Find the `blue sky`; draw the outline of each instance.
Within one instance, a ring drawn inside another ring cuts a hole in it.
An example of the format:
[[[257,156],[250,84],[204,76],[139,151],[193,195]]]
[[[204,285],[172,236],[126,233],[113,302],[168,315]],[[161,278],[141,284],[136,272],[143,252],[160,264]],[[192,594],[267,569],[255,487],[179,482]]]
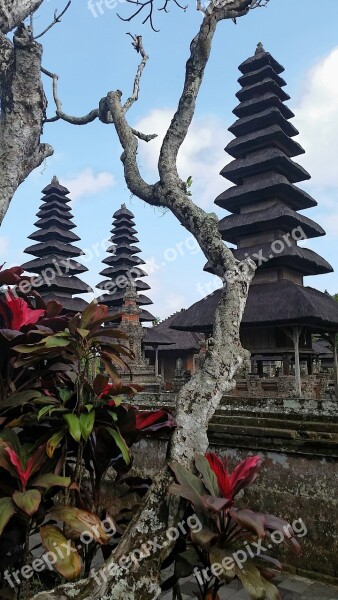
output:
[[[309,10],[309,0],[272,0],[267,8],[253,11],[235,25],[231,22],[221,23],[217,32],[190,135],[181,152],[179,165],[183,177],[193,176],[193,200],[222,217],[227,214],[213,204],[214,197],[230,184],[218,174],[229,159],[223,149],[232,136],[226,130],[236,120],[231,111],[237,103],[239,64],[253,54],[259,40],[284,65],[287,90],[291,97],[289,104],[296,114],[294,124],[300,131],[300,140],[307,152],[297,160],[313,175],[311,181],[300,185],[316,198],[319,206],[304,213],[318,222],[327,230],[327,237],[307,241],[306,246],[323,255],[335,268],[335,274],[306,278],[306,284],[334,293],[338,291],[337,233],[338,229],[338,174],[337,163],[338,115],[338,1],[325,0],[325,10]],[[89,270],[83,277],[93,288],[102,278],[98,274],[105,254],[103,240],[108,238],[113,213],[123,201],[134,213],[144,260],[148,262],[150,294],[154,302],[153,314],[163,317],[199,299],[217,284],[216,280],[203,272],[204,257],[196,248],[189,235],[170,214],[147,206],[136,198],[131,198],[125,183],[119,158],[121,151],[113,128],[96,122],[83,128],[58,122],[45,126],[44,140],[54,147],[55,155],[32,174],[17,191],[0,231],[0,263],[20,264],[30,258],[21,251],[28,245],[27,236],[33,232],[42,189],[55,173],[69,188],[81,247],[88,251],[84,261]],[[172,6],[169,14],[158,13],[155,17],[161,32],[155,33],[139,22],[124,23],[117,18],[116,13],[128,15],[128,5],[119,1],[113,10],[103,4],[103,15],[94,4],[95,17],[84,0],[73,0],[73,4],[61,23],[44,36],[44,67],[60,74],[59,91],[65,112],[81,115],[96,107],[100,98],[110,90],[118,88],[126,94],[130,92],[138,59],[125,32],[141,33],[150,59],[144,74],[139,101],[130,112],[130,122],[148,132],[162,134],[174,110],[181,89],[190,42],[202,19],[192,3],[185,13]],[[156,141],[140,148],[140,163],[147,181],[154,182],[158,145]],[[36,34],[51,20],[55,8],[62,9],[65,3],[55,0],[48,0],[35,18]],[[53,115],[54,107],[50,100],[49,115]],[[46,79],[46,90],[50,91],[50,81]]]

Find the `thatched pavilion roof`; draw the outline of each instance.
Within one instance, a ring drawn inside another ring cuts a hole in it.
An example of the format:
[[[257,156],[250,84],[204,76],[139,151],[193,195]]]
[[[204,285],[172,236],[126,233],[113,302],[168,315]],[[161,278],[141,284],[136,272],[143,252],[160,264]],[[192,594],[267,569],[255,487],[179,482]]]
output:
[[[274,283],[251,285],[242,322],[242,327],[272,326],[308,325],[313,331],[338,330],[338,303],[329,295],[309,287],[304,287],[287,280],[283,280]],[[186,310],[180,312],[171,323],[172,328],[187,331],[212,332],[215,311],[220,298],[221,290],[216,290],[214,293],[197,302]]]

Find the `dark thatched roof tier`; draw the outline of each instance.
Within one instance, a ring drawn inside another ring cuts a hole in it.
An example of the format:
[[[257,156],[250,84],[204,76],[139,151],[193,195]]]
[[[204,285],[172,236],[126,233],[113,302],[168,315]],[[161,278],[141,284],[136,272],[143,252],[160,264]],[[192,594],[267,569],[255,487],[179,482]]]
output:
[[[25,253],[30,254],[34,256],[39,256],[43,257],[51,253],[53,254],[55,253],[60,254],[66,257],[69,256],[79,256],[85,254],[81,249],[71,245],[60,242],[56,240],[52,240],[37,244],[33,245],[29,247],[24,250]]]
[[[88,285],[75,275],[88,270],[73,258],[84,254],[82,250],[71,244],[81,239],[71,230],[75,228],[71,220],[73,216],[67,203],[71,202],[68,189],[61,185],[55,176],[51,183],[43,189],[43,202],[37,215],[39,219],[36,223],[38,229],[28,237],[39,242],[25,249],[25,253],[38,257],[25,263],[23,267],[27,272],[39,275],[34,279],[35,285],[43,298],[48,300],[52,297],[64,304],[64,310],[76,312],[84,309],[87,304],[84,300],[72,297],[72,296],[92,291]]]
[[[139,243],[139,239],[136,236],[126,232],[120,231],[122,232],[117,232],[113,235],[111,236],[110,241],[114,243],[114,244],[123,243],[131,243],[129,244]]]
[[[74,294],[80,294],[89,292],[93,292],[92,288],[87,284],[73,274],[71,277],[67,276],[60,276],[56,275],[52,278],[49,277],[44,279],[43,275],[42,273],[41,279],[44,284],[37,286],[39,290],[43,291],[50,290],[56,293],[60,293],[62,296],[62,292]]]
[[[109,279],[103,281],[99,283],[96,287],[111,294],[112,297],[120,299],[124,297],[126,290],[127,285],[130,283],[130,278],[127,277],[120,280],[116,278],[115,280]],[[136,290],[138,291],[142,291],[150,289],[150,286],[146,283],[138,279],[134,280],[131,276],[131,279],[135,282]]]
[[[262,96],[269,93],[274,94],[279,97],[282,102],[286,101],[290,99],[290,97],[280,86],[273,78],[267,78],[250,85],[243,87],[240,91],[236,93],[236,97],[241,101],[247,101],[257,97],[258,96]]]
[[[84,299],[76,297],[72,298],[68,296],[61,296],[58,292],[57,294],[53,293],[49,293],[42,296],[46,302],[53,300],[56,300],[62,304],[64,311],[62,312],[72,312],[74,313],[81,312],[87,307],[88,303]]]
[[[164,335],[170,339],[173,343],[171,346],[159,346],[159,351],[169,352],[186,351],[193,350],[198,352],[200,348],[199,341],[203,339],[203,335],[192,332],[175,330],[170,327],[172,323],[180,313],[175,313],[151,329],[151,331],[157,331],[160,335]],[[145,345],[149,344],[147,334],[143,341]]]
[[[28,239],[30,239],[38,241],[56,240],[68,243],[75,241],[79,241],[80,237],[68,229],[64,229],[57,226],[53,226],[55,227],[51,227],[40,229],[28,236]]]
[[[51,254],[41,258],[37,258],[23,264],[22,267],[26,271],[40,274],[43,271],[47,269],[55,269],[56,272],[66,272],[73,274],[77,274],[82,273],[88,271],[86,267],[76,261],[72,259]]]
[[[102,259],[102,263],[107,264],[110,266],[129,265],[135,265],[146,264],[145,261],[137,256],[130,255],[125,253],[120,253],[122,254],[115,254],[108,257],[103,260]]]
[[[113,214],[113,218],[116,220],[120,217],[126,217],[132,219],[134,219],[134,216],[132,212],[128,209],[127,208],[125,204],[122,204],[120,209],[119,209]]]
[[[42,219],[48,219],[53,216],[68,220],[72,219],[75,216],[70,212],[66,212],[57,208],[50,207],[47,209],[42,209],[37,212],[36,216]]]
[[[271,65],[267,64],[259,69],[249,72],[239,77],[238,82],[242,87],[245,87],[262,81],[265,79],[272,79],[281,87],[286,86],[286,81],[281,77],[276,72]]]
[[[286,134],[284,130],[279,124],[275,124],[263,129],[258,130],[239,137],[233,140],[227,145],[226,150],[229,154],[235,158],[241,158],[249,153],[268,147],[274,147],[280,149],[287,157],[294,157],[304,153],[304,150],[299,143],[295,141]]]
[[[304,287],[287,280],[274,283],[255,285],[250,286],[248,298],[242,322],[242,327],[302,325],[308,325],[313,332],[327,330],[338,330],[338,303],[329,295],[309,287]],[[217,290],[213,294],[194,304],[188,309],[179,313],[170,325],[175,329],[193,331],[208,332],[212,331],[215,311],[221,295],[221,290]]]
[[[260,270],[284,267],[300,273],[304,275],[315,275],[329,273],[333,271],[332,266],[324,259],[312,250],[297,246],[295,243],[289,246],[281,240],[276,240],[275,252],[273,242],[265,244],[235,249],[230,249],[238,260],[243,260],[249,257],[255,262]],[[208,262],[203,270],[211,273],[213,272]]]
[[[278,108],[283,116],[287,119],[293,118],[294,114],[281,100],[277,95],[271,93],[267,93],[252,99],[244,101],[237,105],[232,112],[238,117],[247,117],[255,114],[265,110],[272,106],[274,106]]]
[[[255,55],[249,58],[240,64],[239,68],[240,72],[244,74],[256,71],[268,65],[270,65],[277,74],[281,74],[285,69],[269,52],[265,52],[262,47],[262,51],[257,50]]]
[[[123,302],[125,294],[125,291],[117,291],[114,293],[108,293],[99,297],[98,302],[106,304],[110,306],[118,306],[122,307]],[[142,305],[148,305],[153,304],[152,300],[148,297],[142,294],[137,293],[137,304]]]
[[[129,232],[133,227],[134,229],[135,224],[134,220],[129,218],[123,217],[122,216],[114,220],[114,227],[116,227],[127,228]]]
[[[147,273],[139,267],[130,267],[130,265],[123,265],[119,266],[113,267],[108,267],[104,269],[99,274],[106,277],[118,279],[116,278],[121,275],[130,279],[131,279],[132,274],[134,278],[143,277],[147,276]],[[132,273],[130,274],[131,269]]]
[[[239,186],[234,186],[227,189],[216,198],[215,203],[230,212],[239,213],[242,207],[256,202],[275,198],[282,201],[288,206],[293,209],[298,210],[314,207],[318,204],[309,194],[290,183],[285,176],[277,173],[269,173],[263,175],[255,180],[250,180]]]
[[[58,179],[55,175],[52,179],[51,183],[46,186],[42,191],[42,193],[46,195],[51,196],[55,194],[62,196],[67,196],[65,195],[69,194],[69,190],[65,187],[60,184]],[[70,199],[65,200],[69,202]]]
[[[324,229],[312,220],[286,206],[284,203],[278,201],[272,202],[263,208],[249,212],[237,214],[233,214],[225,217],[220,221],[219,228],[223,239],[228,242],[233,243],[245,235],[275,230],[290,232],[300,225],[307,239],[308,238],[317,237],[325,235]]]
[[[239,261],[249,256],[260,266],[260,269],[276,267],[284,267],[289,268],[305,275],[315,275],[333,272],[332,266],[324,259],[314,251],[293,244],[289,247],[287,244],[282,242],[283,251],[273,252],[272,244],[260,244],[256,246],[252,246],[245,248],[234,249],[233,254]],[[277,244],[276,249],[280,250],[280,244]],[[267,260],[262,262],[262,257]]]
[[[152,328],[147,328],[145,335],[143,339],[143,345],[149,345],[154,347],[167,346],[171,346],[176,343],[167,335],[163,333],[155,327],[150,327]]]
[[[229,127],[229,131],[237,137],[247,135],[255,131],[268,128],[274,125],[278,125],[288,137],[293,137],[299,134],[299,132],[290,121],[285,118],[277,107],[272,106],[259,113],[238,119],[237,119],[233,125]]]
[[[270,171],[278,172],[288,178],[290,182],[294,183],[310,179],[310,175],[305,169],[285,155],[279,148],[265,148],[251,154],[247,157],[242,159],[236,159],[227,164],[221,171],[221,175],[236,184],[243,184],[243,179]]]
[[[50,216],[40,219],[34,223],[34,226],[43,229],[43,228],[47,229],[51,227],[60,227],[64,230],[68,229],[69,230],[73,229],[77,226],[70,220],[66,218],[62,218],[62,217],[51,214]]]

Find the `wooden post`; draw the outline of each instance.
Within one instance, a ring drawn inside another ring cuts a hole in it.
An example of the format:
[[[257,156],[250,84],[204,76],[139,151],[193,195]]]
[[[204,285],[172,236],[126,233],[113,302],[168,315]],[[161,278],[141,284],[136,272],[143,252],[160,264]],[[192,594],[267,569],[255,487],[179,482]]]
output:
[[[336,332],[331,334],[330,335],[330,342],[332,346],[333,354],[333,375],[334,381],[335,397],[337,401],[338,399],[338,363],[337,342],[337,336]]]
[[[158,346],[155,346],[155,375],[158,376],[159,372],[159,366],[158,355],[159,351]]]
[[[293,327],[292,330],[292,337],[294,345],[295,370],[295,388],[297,394],[300,398],[302,394],[301,387],[301,379],[300,368],[299,345],[299,340],[301,331],[301,327]]]

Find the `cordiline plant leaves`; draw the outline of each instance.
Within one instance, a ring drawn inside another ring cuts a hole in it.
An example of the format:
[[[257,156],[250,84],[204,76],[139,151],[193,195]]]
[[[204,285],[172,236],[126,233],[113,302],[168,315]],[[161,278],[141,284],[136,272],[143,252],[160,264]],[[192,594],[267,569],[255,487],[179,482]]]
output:
[[[65,477],[51,473],[45,473],[33,479],[30,483],[31,486],[44,488],[48,489],[52,487],[68,487],[71,485],[71,481],[70,477]]]
[[[196,468],[202,476],[203,483],[209,492],[212,496],[220,496],[220,492],[218,484],[216,475],[215,474],[210,467],[208,460],[204,456],[200,454],[195,454],[194,460]]]
[[[232,517],[242,528],[247,529],[254,532],[259,538],[263,538],[266,534],[265,527],[265,514],[255,512],[250,509],[231,509],[230,513]]]
[[[92,431],[94,425],[95,417],[95,410],[92,410],[88,413],[82,413],[79,418],[81,433],[84,440],[87,441]]]
[[[52,458],[57,447],[62,440],[65,436],[67,432],[66,428],[65,428],[60,431],[53,434],[49,439],[46,446],[46,452],[49,458]]]
[[[68,580],[72,580],[79,576],[81,572],[81,559],[75,548],[71,547],[68,551],[69,545],[68,541],[66,538],[58,527],[53,525],[46,525],[40,528],[40,533],[44,548],[49,552],[52,552],[55,557],[56,561],[53,566],[58,572]]]
[[[81,438],[81,430],[80,421],[77,415],[70,413],[64,415],[63,416],[63,417],[66,422],[68,426],[68,429],[70,434],[76,442],[79,442]]]
[[[201,497],[206,495],[207,490],[206,490],[202,481],[185,467],[178,462],[174,462],[169,465],[180,485],[174,484],[170,485],[169,488],[170,493],[181,496],[191,501],[195,508],[201,510],[203,513],[203,505]]]
[[[90,537],[100,544],[106,544],[110,541],[110,536],[103,528],[100,519],[95,515],[87,511],[78,508],[60,505],[52,509],[49,514],[54,518],[65,523],[70,528],[69,533],[72,539],[77,539],[83,534],[88,533]]]
[[[106,430],[113,438],[117,446],[120,450],[123,458],[127,466],[131,463],[130,451],[124,439],[120,433],[114,429],[107,426]]]
[[[11,518],[16,512],[16,508],[12,498],[8,497],[4,498],[0,498],[0,534],[1,535],[4,529]]]
[[[13,499],[16,506],[28,515],[33,516],[37,511],[40,505],[41,501],[41,495],[39,491],[34,489],[31,489],[24,492],[18,492],[18,491],[13,494]]]

